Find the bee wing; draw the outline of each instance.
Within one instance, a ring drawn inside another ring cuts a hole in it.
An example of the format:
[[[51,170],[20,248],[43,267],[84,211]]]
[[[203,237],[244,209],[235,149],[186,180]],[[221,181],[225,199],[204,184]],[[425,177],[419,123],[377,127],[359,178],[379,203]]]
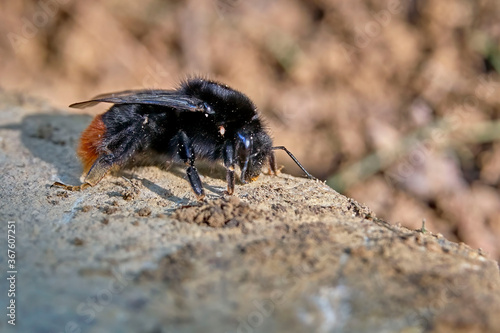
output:
[[[210,108],[201,100],[197,98],[180,94],[174,90],[128,90],[125,91],[103,94],[97,96],[90,100],[71,104],[70,107],[79,109],[90,107],[102,102],[117,104],[141,104],[165,106],[179,110],[188,111],[201,111],[210,113]]]

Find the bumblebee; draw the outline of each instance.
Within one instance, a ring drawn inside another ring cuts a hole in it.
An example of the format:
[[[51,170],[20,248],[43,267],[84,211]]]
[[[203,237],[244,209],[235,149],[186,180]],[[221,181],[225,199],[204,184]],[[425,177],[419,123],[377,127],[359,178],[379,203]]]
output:
[[[57,182],[53,185],[76,191],[97,184],[114,167],[121,168],[140,165],[166,165],[170,163],[185,163],[186,173],[192,189],[198,200],[203,200],[205,193],[195,163],[196,159],[202,159],[215,163],[221,160],[226,169],[227,193],[233,195],[235,184],[235,171],[240,170],[239,179],[243,184],[255,180],[267,163],[273,174],[278,175],[274,150],[279,149],[286,151],[309,178],[313,178],[284,146],[274,146],[271,139],[253,102],[244,94],[221,83],[201,78],[192,78],[183,82],[176,90],[131,90],[99,95],[90,100],[69,105],[74,108],[85,108],[101,103],[112,103],[111,109],[96,117],[82,133],[77,153],[83,165],[85,177],[82,186],[70,186]]]

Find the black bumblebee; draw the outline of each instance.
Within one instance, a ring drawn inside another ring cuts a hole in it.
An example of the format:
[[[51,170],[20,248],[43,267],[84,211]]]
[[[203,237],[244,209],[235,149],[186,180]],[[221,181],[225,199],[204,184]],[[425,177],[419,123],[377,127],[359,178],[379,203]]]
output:
[[[269,162],[270,170],[275,176],[278,172],[273,150],[280,149],[285,150],[309,178],[313,178],[284,146],[273,147],[271,138],[265,129],[255,106],[247,96],[221,83],[200,78],[193,78],[185,81],[176,90],[133,90],[99,95],[91,100],[70,105],[75,108],[85,108],[103,102],[114,104],[108,111],[96,117],[82,134],[78,149],[78,154],[84,166],[85,180],[81,186],[69,186],[58,182],[53,185],[72,190],[77,190],[96,185],[112,167],[125,167],[137,165],[165,165],[170,162],[185,163],[187,175],[192,188],[199,201],[205,196],[201,181],[194,163],[197,158],[205,159],[212,162],[222,161],[227,171],[227,193],[233,194],[235,182],[235,170],[238,165],[240,172],[240,182],[246,183],[257,178],[265,164]]]

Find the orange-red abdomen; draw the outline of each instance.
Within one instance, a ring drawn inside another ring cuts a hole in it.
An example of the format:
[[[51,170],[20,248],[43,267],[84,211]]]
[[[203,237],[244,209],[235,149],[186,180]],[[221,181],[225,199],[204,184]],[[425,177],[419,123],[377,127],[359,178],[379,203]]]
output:
[[[87,128],[83,131],[81,136],[77,153],[83,165],[84,169],[84,173],[88,173],[90,169],[99,156],[99,152],[101,145],[103,139],[106,131],[106,127],[102,119],[102,115],[97,115],[93,120]]]

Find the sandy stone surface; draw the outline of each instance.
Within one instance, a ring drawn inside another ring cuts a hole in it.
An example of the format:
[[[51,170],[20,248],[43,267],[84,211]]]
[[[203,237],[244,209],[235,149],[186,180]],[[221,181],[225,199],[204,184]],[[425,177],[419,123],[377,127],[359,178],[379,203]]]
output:
[[[6,221],[16,221],[17,326],[7,325],[4,313],[0,324],[1,332],[286,332],[500,332],[500,277],[497,263],[484,257],[481,252],[446,240],[442,236],[395,226],[376,218],[370,209],[336,192],[320,182],[282,174],[278,177],[262,175],[257,181],[247,185],[237,185],[234,197],[224,196],[224,171],[217,167],[201,167],[207,200],[197,203],[181,168],[172,167],[167,171],[152,167],[129,170],[107,177],[95,187],[81,192],[70,192],[49,186],[56,180],[77,185],[81,171],[74,149],[80,133],[91,120],[91,116],[55,109],[45,103],[18,95],[0,92],[0,200],[2,277],[6,272]],[[0,301],[5,313],[7,280],[2,278]]]

